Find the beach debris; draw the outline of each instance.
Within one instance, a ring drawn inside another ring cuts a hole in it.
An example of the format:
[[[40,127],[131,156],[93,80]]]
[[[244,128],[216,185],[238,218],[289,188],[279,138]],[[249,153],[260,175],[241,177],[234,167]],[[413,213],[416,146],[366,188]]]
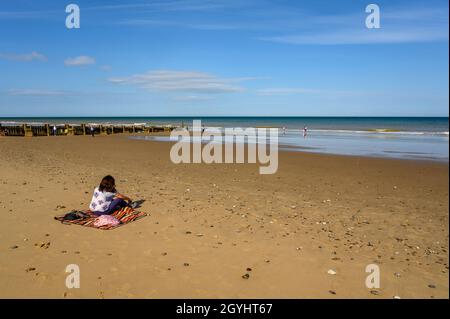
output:
[[[13,245],[13,246],[8,247],[11,249],[16,249],[19,247],[17,245]]]
[[[58,205],[57,204],[56,209],[64,209],[67,207],[62,205]]]
[[[334,257],[330,260],[337,261],[341,260],[340,259],[339,257]]]
[[[192,234],[192,232],[190,231],[186,231],[185,234]]]
[[[246,271],[250,272],[251,270],[252,272],[252,268],[248,267],[247,269],[246,267]]]
[[[432,289],[435,289],[436,287],[437,286],[433,284],[429,284],[428,287]]]
[[[191,264],[188,263],[184,263],[183,265],[187,267]]]
[[[162,255],[162,256],[166,256],[167,254],[167,252],[163,252]]]
[[[205,235],[203,234],[199,233],[195,235],[198,237],[202,237]]]
[[[393,299],[401,299],[401,297],[397,295],[393,296]]]
[[[395,275],[394,276],[399,278],[400,276],[401,278],[401,274],[397,272],[393,274]]]
[[[250,275],[247,273],[243,275],[242,278],[245,279],[249,279]]]
[[[33,267],[29,267],[24,271],[29,272],[34,271],[37,269]]]
[[[371,290],[370,293],[373,295],[379,295],[379,291],[375,290]]]
[[[329,290],[329,293],[333,295],[336,295],[336,292],[332,290]]]
[[[41,242],[39,243],[35,243],[34,246],[41,248],[48,249],[51,243],[49,242]]]
[[[330,270],[329,269],[327,273],[330,275],[336,275],[337,273],[335,270],[331,269]]]

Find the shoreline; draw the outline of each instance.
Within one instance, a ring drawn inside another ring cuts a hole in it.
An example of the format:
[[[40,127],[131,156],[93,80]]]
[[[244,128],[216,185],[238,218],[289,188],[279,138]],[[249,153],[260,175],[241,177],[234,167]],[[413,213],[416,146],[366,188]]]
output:
[[[279,144],[278,148],[279,152],[287,152],[313,154],[327,156],[349,157],[356,158],[382,159],[389,160],[406,161],[430,163],[431,164],[436,163],[444,165],[448,165],[450,161],[450,158],[435,158],[431,157],[427,158],[405,158],[389,156],[373,155],[349,154],[344,154],[316,151],[308,151],[308,149],[314,150],[317,147],[310,147],[294,146],[290,144]],[[123,138],[133,140],[139,140],[144,142],[161,143],[167,143],[172,144],[177,143],[172,141],[158,140],[147,140],[146,137],[167,137],[171,134],[167,132],[156,132],[152,133],[148,133],[144,134],[140,133],[125,133],[114,135],[117,138]],[[0,136],[0,138],[7,138],[16,139],[18,138],[29,139],[29,137],[17,136]],[[53,136],[37,136],[37,138],[56,138]],[[96,138],[108,137],[110,135],[98,136],[96,134]]]
[[[294,145],[285,143],[279,143],[278,148],[279,152],[295,152],[328,155],[344,156],[373,158],[405,160],[410,161],[415,161],[436,162],[445,164],[449,164],[449,158],[429,157],[401,157],[401,154],[407,154],[412,155],[407,152],[402,153],[398,152],[398,156],[387,155],[373,154],[352,154],[336,153],[328,151],[320,151],[319,147]],[[128,138],[136,140],[140,140],[148,142],[176,143],[172,141],[164,140],[169,134],[145,134],[147,135],[137,134],[139,135],[134,134],[129,136]],[[391,154],[393,153],[385,151],[385,153]],[[156,139],[151,139],[152,137],[156,137]],[[202,142],[203,145],[207,142]]]

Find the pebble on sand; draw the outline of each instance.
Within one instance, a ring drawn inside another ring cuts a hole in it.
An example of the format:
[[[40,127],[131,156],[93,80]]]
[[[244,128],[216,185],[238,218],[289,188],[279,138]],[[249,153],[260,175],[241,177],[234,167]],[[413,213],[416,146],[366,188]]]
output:
[[[329,269],[327,273],[330,275],[335,275],[338,273],[332,269],[330,269],[330,271]]]
[[[243,275],[242,278],[245,279],[249,279],[250,275],[247,273]]]

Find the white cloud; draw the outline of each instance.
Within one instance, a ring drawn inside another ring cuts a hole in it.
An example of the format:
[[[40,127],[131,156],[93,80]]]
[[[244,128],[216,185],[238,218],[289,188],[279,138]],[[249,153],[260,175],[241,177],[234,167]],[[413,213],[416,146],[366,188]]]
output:
[[[411,43],[438,42],[443,42],[448,41],[449,37],[448,26],[448,10],[433,8],[396,8],[381,6],[381,29],[369,29],[365,27],[366,14],[362,11],[358,13],[339,15],[322,16],[318,15],[308,15],[302,20],[303,24],[298,25],[296,30],[285,31],[284,34],[261,37],[258,39],[281,43],[304,45],[325,45],[370,44]]]
[[[100,65],[100,70],[107,72],[111,71],[112,69],[113,68],[109,65],[102,65],[101,67]]]
[[[36,89],[11,89],[7,91],[7,94],[13,96],[39,96],[43,97],[48,96],[48,97],[55,96],[65,96],[77,94],[76,93],[72,91],[60,90],[58,90]]]
[[[357,30],[353,29],[305,34],[292,35],[260,38],[262,40],[291,44],[308,45],[335,45],[358,44],[406,43],[421,42],[448,41],[448,30],[432,28],[428,29],[424,28],[418,29],[411,28],[406,30],[398,29],[363,29]]]
[[[179,101],[185,102],[198,101],[206,101],[214,99],[213,97],[209,96],[187,95],[189,96],[179,96],[174,98],[174,100]]]
[[[143,3],[110,4],[88,7],[84,10],[144,10],[148,12],[192,11],[206,11],[230,8],[239,8],[243,6],[242,1],[236,0],[165,0],[155,1]]]
[[[33,52],[26,54],[3,53],[0,52],[0,59],[4,59],[12,61],[17,61],[28,62],[36,60],[39,61],[47,61],[47,57],[44,55],[34,51]]]
[[[93,57],[85,56],[76,56],[78,57],[68,58],[64,61],[64,64],[67,66],[78,66],[91,65],[96,63],[95,59]]]
[[[386,94],[386,92],[357,91],[351,90],[344,90],[322,89],[314,89],[295,87],[279,87],[277,88],[268,88],[256,90],[256,94],[262,96],[277,96],[300,95],[319,96],[322,98],[334,98],[332,99],[341,98],[369,97],[375,97],[381,94]]]
[[[311,89],[301,88],[268,88],[266,89],[260,89],[255,92],[259,95],[265,96],[276,95],[282,95],[301,94],[319,94],[324,93],[324,91]]]
[[[190,92],[191,93],[207,93],[211,94],[224,93],[232,93],[244,91],[244,88],[238,85],[239,82],[254,79],[252,78],[221,78],[207,73],[194,71],[182,71],[156,70],[141,74],[137,74],[126,77],[115,77],[107,79],[112,83],[121,84],[134,85],[144,89],[155,91]]]

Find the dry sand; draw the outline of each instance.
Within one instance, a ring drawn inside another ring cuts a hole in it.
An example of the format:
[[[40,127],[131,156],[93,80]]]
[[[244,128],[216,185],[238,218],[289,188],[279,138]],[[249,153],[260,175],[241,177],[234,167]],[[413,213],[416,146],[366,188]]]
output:
[[[255,164],[175,165],[169,159],[170,143],[129,140],[126,136],[18,138],[0,138],[0,297],[7,298],[329,298],[449,298],[448,254],[449,240],[448,164],[285,152],[280,154],[279,169],[276,175],[259,175]],[[150,216],[114,230],[104,231],[86,227],[63,225],[52,219],[56,215],[74,209],[87,209],[93,189],[105,174],[114,174],[120,191],[135,199],[145,199],[142,210],[148,212]],[[369,289],[365,287],[366,264],[378,264],[381,271],[381,289]],[[81,272],[81,289],[67,289],[65,267],[69,264],[79,264]]]

